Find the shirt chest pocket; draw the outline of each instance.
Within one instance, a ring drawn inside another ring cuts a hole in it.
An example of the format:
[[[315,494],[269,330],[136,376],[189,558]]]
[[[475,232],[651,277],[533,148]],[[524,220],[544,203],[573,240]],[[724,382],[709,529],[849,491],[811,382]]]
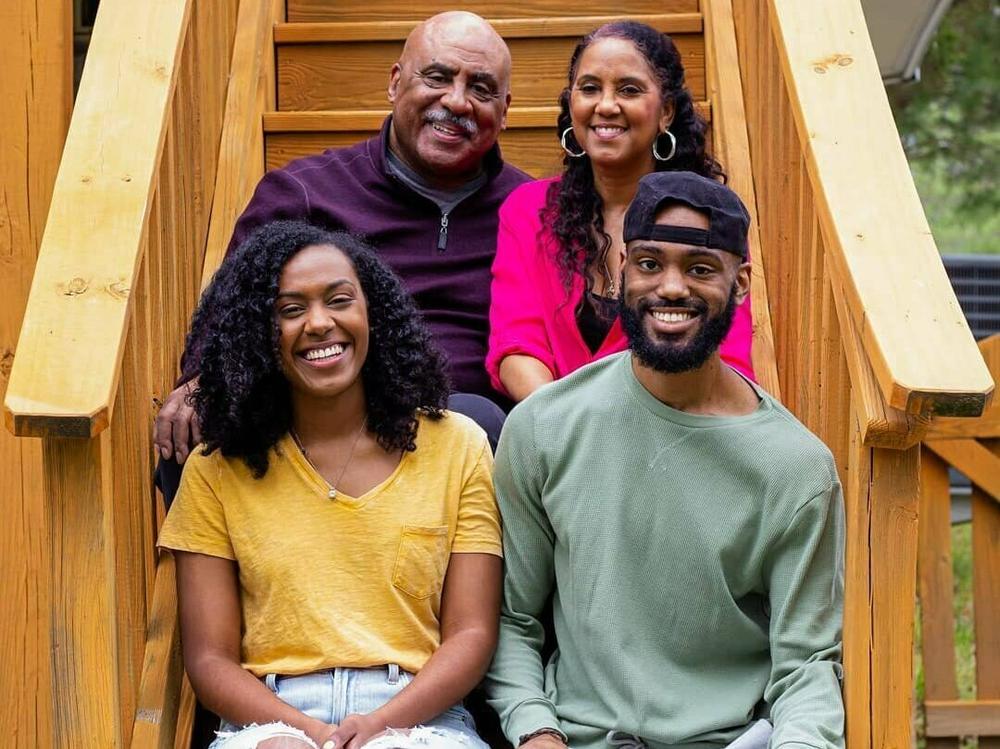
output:
[[[440,592],[443,584],[448,562],[448,526],[424,526],[404,525],[402,531],[393,572],[393,585],[401,591],[414,598],[423,599]]]

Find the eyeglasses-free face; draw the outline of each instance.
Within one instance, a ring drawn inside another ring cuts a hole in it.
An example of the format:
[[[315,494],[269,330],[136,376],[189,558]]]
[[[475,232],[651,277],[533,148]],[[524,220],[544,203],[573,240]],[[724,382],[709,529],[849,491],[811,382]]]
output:
[[[274,317],[279,333],[279,349],[282,369],[296,397],[336,397],[353,388],[363,388],[360,373],[368,353],[369,335],[367,302],[353,265],[342,251],[330,245],[315,245],[304,248],[292,257],[282,269],[274,310]]]
[[[570,93],[570,111],[575,139],[587,153],[593,163],[607,166],[637,168],[644,172],[654,171],[652,149],[653,140],[672,122],[674,110],[672,101],[664,102],[661,97],[660,86],[650,65],[631,41],[615,37],[600,38],[586,48],[580,57]]]
[[[430,182],[443,186],[458,185],[476,175],[481,169],[483,159],[506,125],[506,115],[510,100],[509,85],[509,54],[503,42],[485,22],[462,18],[449,22],[435,23],[411,36],[399,62],[392,68],[388,93],[393,106],[393,115],[390,146],[398,156]]]

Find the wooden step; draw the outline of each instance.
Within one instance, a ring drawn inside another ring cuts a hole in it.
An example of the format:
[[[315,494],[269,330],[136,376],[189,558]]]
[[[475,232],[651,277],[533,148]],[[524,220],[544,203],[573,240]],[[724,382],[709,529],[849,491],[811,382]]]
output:
[[[293,159],[321,152],[326,149],[349,146],[376,133],[389,110],[357,110],[352,111],[296,112],[277,112],[265,114],[263,119],[266,169],[279,168]],[[500,143],[505,159],[535,177],[549,176],[561,170],[563,153],[559,145],[555,125],[559,109],[553,106],[543,107],[516,107],[511,109],[508,118],[508,129],[501,135]],[[696,108],[711,123],[711,111],[707,102],[699,102]]]
[[[287,20],[292,22],[355,21],[398,20],[405,14],[419,21],[439,12],[456,9],[456,3],[446,0],[428,0],[420,4],[419,12],[411,8],[407,14],[398,0],[287,0]],[[571,3],[564,0],[537,0],[527,3],[522,0],[465,0],[461,5],[461,9],[475,12],[490,18],[506,18],[530,16],[543,17],[586,15],[596,15],[608,11],[608,3],[602,0],[577,0]],[[698,12],[698,0],[630,0],[619,7],[620,13],[631,15],[672,12],[670,13]]]
[[[348,109],[378,109],[386,106],[386,90],[389,68],[398,59],[406,36],[417,22],[396,21],[387,23],[364,23],[280,24],[275,28],[278,68],[278,109],[282,111],[310,111]],[[516,106],[546,106],[554,104],[566,81],[566,70],[571,52],[581,35],[617,16],[590,16],[580,18],[531,18],[495,19],[494,24],[507,41],[512,54],[512,92]],[[642,16],[638,19],[672,35],[685,65],[688,86],[696,100],[705,99],[705,60],[701,13],[670,13]]]

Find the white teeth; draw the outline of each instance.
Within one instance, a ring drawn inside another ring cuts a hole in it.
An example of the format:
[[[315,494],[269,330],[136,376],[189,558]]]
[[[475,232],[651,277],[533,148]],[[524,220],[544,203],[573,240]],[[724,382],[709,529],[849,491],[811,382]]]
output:
[[[655,319],[664,322],[682,322],[686,321],[692,317],[692,313],[688,312],[662,312],[654,311],[651,313]]]
[[[595,129],[599,135],[605,136],[609,136],[618,134],[624,131],[624,128],[620,127],[608,126],[596,126]]]
[[[332,357],[343,353],[345,347],[341,344],[335,344],[329,347],[321,349],[314,349],[305,353],[304,358],[310,361]]]

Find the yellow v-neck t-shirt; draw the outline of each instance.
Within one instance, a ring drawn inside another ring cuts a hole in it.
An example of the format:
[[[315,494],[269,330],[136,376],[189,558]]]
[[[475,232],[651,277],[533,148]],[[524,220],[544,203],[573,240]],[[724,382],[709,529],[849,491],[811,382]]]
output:
[[[167,516],[158,543],[162,547],[231,559],[238,563],[243,628],[241,657],[243,666],[259,677],[269,673],[293,675],[338,667],[367,667],[394,663],[411,672],[419,671],[439,645],[441,592],[451,553],[487,553],[502,557],[500,525],[492,484],[493,459],[485,434],[473,421],[450,411],[441,421],[420,418],[415,451],[405,452],[391,476],[358,498],[340,493],[331,501],[328,486],[287,434],[272,450],[267,474],[255,480],[243,460],[195,451],[186,463],[178,495]]]

